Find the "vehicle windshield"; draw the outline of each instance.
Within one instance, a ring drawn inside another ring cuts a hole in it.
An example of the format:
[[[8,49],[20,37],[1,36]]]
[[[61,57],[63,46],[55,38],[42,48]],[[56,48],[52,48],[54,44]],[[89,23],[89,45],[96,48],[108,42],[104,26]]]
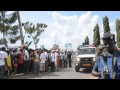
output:
[[[95,54],[95,48],[85,48],[83,49],[79,49],[78,51],[78,55],[89,54]]]

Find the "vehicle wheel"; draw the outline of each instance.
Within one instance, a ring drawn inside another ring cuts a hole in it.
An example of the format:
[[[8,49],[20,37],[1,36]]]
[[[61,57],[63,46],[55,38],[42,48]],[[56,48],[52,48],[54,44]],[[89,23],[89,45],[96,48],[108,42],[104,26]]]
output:
[[[79,67],[76,66],[75,69],[76,72],[79,72]]]

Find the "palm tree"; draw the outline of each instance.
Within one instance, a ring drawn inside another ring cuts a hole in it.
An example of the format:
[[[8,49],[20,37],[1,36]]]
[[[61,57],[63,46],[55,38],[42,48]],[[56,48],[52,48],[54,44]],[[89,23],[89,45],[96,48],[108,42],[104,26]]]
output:
[[[20,39],[20,35],[18,34],[19,32],[18,28],[19,30],[18,25],[12,25],[16,22],[17,18],[17,13],[15,11],[9,14],[8,15],[7,11],[0,11],[0,31],[3,35],[3,39],[7,47],[7,41],[9,40],[10,40],[10,43],[14,43],[18,40]],[[7,36],[9,39],[8,40],[7,40]]]
[[[47,25],[42,23],[38,23],[35,25],[32,23],[27,22],[23,24],[25,31],[25,33],[29,34],[29,37],[33,37],[32,38],[34,42],[36,50],[37,48],[37,43],[38,43],[40,39],[38,38],[41,34],[42,33],[44,32],[45,28],[47,28]]]

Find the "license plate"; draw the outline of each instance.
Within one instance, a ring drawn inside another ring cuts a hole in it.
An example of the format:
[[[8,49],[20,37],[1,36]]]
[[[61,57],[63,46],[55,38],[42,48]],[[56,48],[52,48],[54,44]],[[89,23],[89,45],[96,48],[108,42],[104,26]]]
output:
[[[90,64],[83,64],[83,66],[88,66],[88,67],[92,65]]]

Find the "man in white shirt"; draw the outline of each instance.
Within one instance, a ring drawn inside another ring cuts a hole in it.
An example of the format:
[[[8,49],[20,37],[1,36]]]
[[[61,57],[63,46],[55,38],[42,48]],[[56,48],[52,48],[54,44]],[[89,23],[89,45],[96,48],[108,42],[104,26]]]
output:
[[[51,52],[51,71],[52,73],[55,69],[55,51],[53,49]]]
[[[24,72],[26,75],[29,70],[30,61],[29,56],[28,48],[26,48],[24,52]]]
[[[43,76],[45,70],[45,66],[46,56],[44,52],[45,51],[41,51],[40,60],[40,70]]]
[[[48,67],[48,53],[46,49],[44,53],[46,58],[45,65],[45,70],[47,73]]]
[[[1,47],[0,50],[0,79],[4,79],[5,71],[5,58],[7,58],[8,54],[5,52],[5,48],[3,47]]]

